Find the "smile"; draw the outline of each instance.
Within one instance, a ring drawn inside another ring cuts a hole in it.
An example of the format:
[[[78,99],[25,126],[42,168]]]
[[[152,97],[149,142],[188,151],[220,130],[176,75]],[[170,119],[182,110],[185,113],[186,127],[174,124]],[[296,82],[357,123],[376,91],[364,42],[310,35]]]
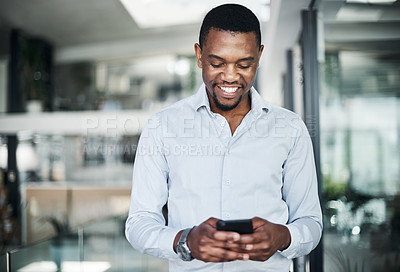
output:
[[[238,87],[224,87],[220,86],[220,89],[227,93],[233,93],[238,90]]]

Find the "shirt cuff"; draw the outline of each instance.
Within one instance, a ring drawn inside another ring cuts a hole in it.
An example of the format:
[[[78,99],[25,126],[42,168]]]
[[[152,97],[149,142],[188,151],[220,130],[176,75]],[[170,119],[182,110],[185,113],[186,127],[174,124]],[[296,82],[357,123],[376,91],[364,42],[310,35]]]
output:
[[[178,233],[179,233],[180,229],[175,229],[167,228],[163,230],[162,239],[160,239],[160,249],[161,247],[163,253],[163,257],[170,260],[179,259],[178,254],[174,251],[173,247],[175,238]]]
[[[289,230],[291,238],[291,242],[289,246],[289,247],[282,251],[278,251],[281,255],[289,259],[293,259],[296,255],[297,250],[300,244],[300,237],[301,237],[299,229],[296,226],[292,225],[286,225],[286,226]]]

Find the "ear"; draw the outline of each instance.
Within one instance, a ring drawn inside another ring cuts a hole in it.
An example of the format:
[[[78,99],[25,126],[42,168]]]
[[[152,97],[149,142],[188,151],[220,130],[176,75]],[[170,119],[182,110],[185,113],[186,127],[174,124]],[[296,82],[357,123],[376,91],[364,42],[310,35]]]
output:
[[[197,63],[198,67],[201,68],[202,68],[202,62],[201,58],[202,54],[202,51],[199,44],[197,43],[195,43],[194,47]]]
[[[258,55],[259,53],[258,58],[258,63],[257,68],[259,65],[261,57],[264,47],[264,45],[261,45],[259,51]]]
[[[259,58],[260,60],[264,47],[264,45],[261,45],[259,51]]]

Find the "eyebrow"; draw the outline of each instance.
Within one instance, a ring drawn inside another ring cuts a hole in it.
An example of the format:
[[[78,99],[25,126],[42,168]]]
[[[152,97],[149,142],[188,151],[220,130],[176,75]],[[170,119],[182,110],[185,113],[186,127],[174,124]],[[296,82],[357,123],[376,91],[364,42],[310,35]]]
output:
[[[225,61],[225,59],[216,55],[212,54],[208,55],[208,58],[212,58],[217,59],[223,61]],[[249,61],[254,61],[255,58],[253,57],[247,57],[245,58],[240,59],[236,62]]]

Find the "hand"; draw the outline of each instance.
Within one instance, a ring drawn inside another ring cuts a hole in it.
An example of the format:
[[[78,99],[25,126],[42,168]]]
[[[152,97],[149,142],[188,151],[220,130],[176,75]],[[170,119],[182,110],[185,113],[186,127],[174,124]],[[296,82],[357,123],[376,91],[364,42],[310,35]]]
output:
[[[237,260],[249,260],[249,254],[241,252],[239,243],[237,243],[240,239],[240,235],[234,232],[220,231],[215,230],[218,219],[214,218],[210,218],[195,228],[189,233],[187,242],[192,254],[193,258],[207,262],[227,262]]]
[[[258,217],[254,217],[252,220],[254,231],[254,233],[252,234],[241,235],[239,243],[242,244],[241,248],[247,251],[251,260],[260,261],[265,261],[269,259],[277,250],[283,250],[287,248],[290,244],[291,240],[290,233],[287,227],[283,225],[277,224],[272,223],[268,221]]]

